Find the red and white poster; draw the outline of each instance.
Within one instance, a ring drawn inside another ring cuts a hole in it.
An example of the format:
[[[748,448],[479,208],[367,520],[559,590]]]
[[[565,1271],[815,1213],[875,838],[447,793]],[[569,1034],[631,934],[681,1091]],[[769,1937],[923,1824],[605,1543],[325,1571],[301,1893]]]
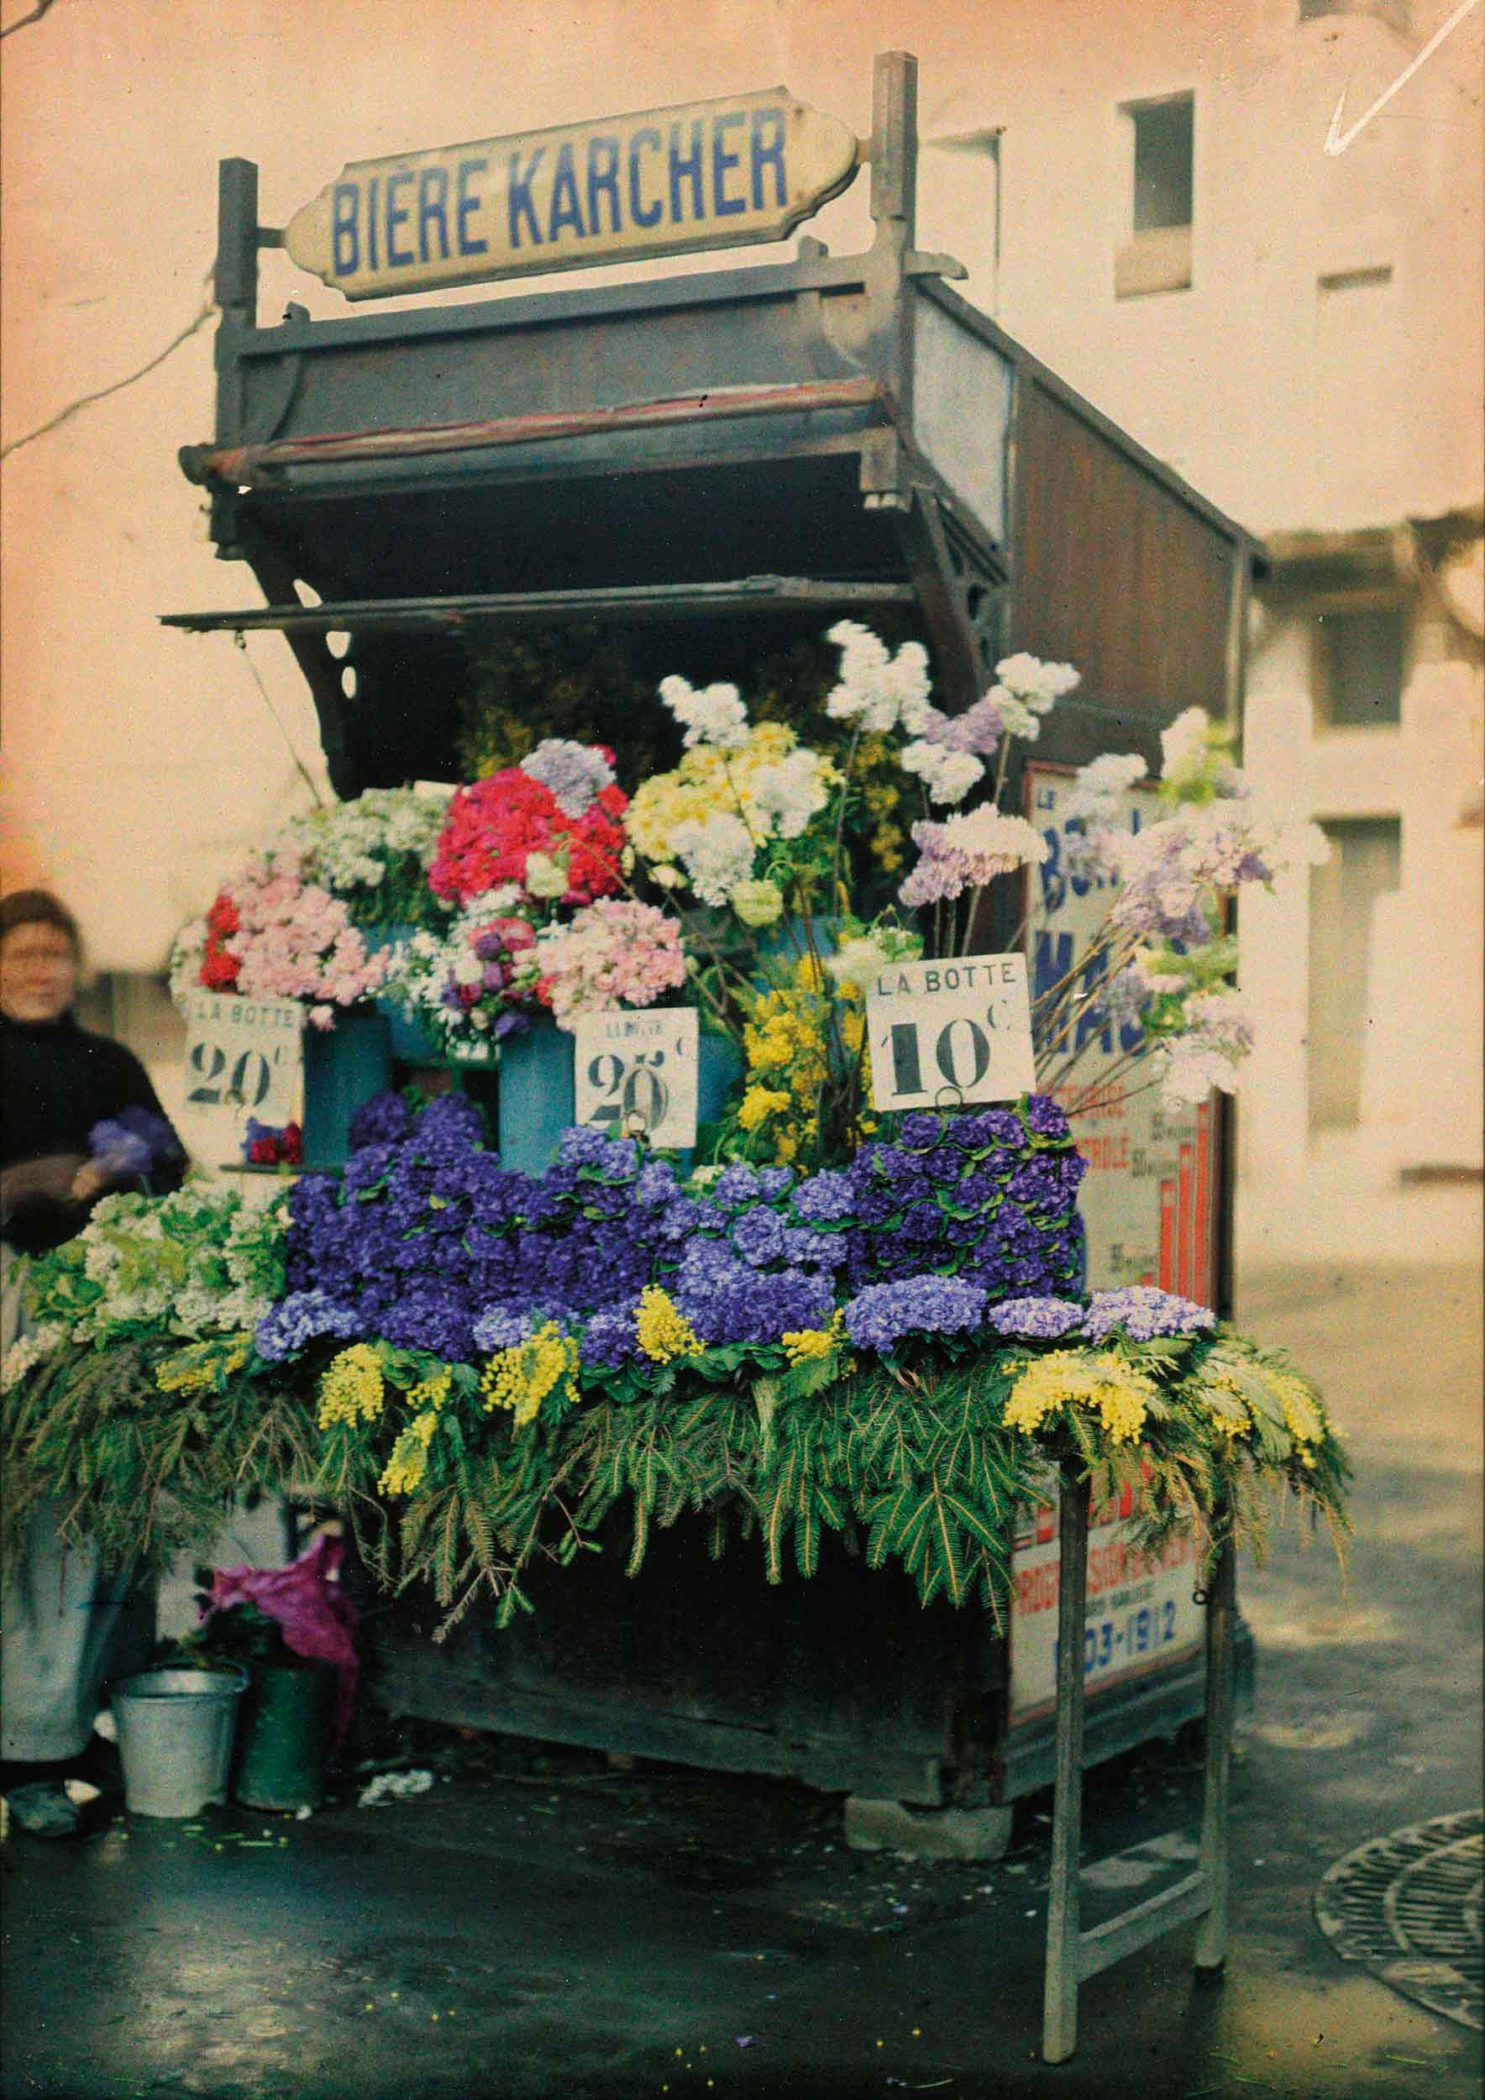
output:
[[[1087,1604],[1083,1664],[1085,1689],[1091,1696],[1110,1686],[1192,1658],[1204,1643],[1204,1610],[1195,1602],[1196,1544],[1188,1534],[1176,1535],[1157,1556],[1140,1553],[1129,1543],[1126,1508],[1115,1502],[1090,1513]],[[1010,1649],[1010,1725],[1034,1720],[1055,1708],[1060,1564],[1057,1505],[1053,1498],[1019,1519],[1013,1552]]]

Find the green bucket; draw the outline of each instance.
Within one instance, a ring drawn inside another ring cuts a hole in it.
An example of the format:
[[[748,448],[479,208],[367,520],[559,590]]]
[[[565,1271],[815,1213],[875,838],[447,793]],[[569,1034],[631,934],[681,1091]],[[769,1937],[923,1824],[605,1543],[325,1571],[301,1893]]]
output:
[[[335,1690],[335,1673],[324,1663],[296,1657],[270,1662],[254,1661],[240,1716],[232,1796],[239,1804],[258,1809],[287,1811],[318,1808],[322,1802]]]

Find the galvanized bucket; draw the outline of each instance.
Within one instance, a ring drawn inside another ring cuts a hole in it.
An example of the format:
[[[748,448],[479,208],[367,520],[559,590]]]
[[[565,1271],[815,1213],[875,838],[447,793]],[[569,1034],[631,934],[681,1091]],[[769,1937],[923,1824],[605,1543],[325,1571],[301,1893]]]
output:
[[[248,1680],[245,1669],[156,1668],[120,1681],[112,1687],[112,1706],[117,1724],[127,1807],[133,1813],[164,1818],[195,1816],[208,1803],[225,1802],[238,1704]]]

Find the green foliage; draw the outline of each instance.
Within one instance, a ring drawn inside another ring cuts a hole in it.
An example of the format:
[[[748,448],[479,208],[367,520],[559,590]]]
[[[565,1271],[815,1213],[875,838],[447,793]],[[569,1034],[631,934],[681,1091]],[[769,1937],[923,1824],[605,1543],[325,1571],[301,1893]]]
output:
[[[710,1551],[755,1534],[767,1582],[814,1575],[826,1533],[838,1534],[874,1568],[900,1562],[923,1599],[1004,1612],[1017,1510],[1046,1497],[1049,1465],[1071,1466],[1098,1504],[1130,1491],[1135,1545],[1156,1552],[1178,1527],[1195,1530],[1207,1556],[1227,1537],[1261,1548],[1272,1490],[1285,1488],[1342,1534],[1348,1467],[1311,1388],[1281,1359],[1221,1330],[1216,1336],[1102,1345],[1153,1391],[1138,1442],[1110,1437],[1093,1408],[1067,1402],[1030,1435],[1007,1427],[1005,1405],[1036,1349],[1024,1345],[851,1362],[837,1353],[790,1365],[781,1351],[711,1350],[701,1359],[625,1371],[574,1404],[556,1391],[529,1425],[484,1410],[476,1372],[410,1350],[381,1349],[387,1401],[376,1420],[313,1422],[318,1365],[278,1370],[218,1353],[209,1380],[184,1392],[161,1391],[180,1346],[61,1347],[4,1395],[6,1541],[13,1551],[28,1513],[44,1495],[62,1498],[68,1535],[93,1539],[111,1561],[207,1552],[225,1514],[242,1495],[294,1486],[346,1514],[370,1571],[389,1589],[428,1583],[452,1626],[481,1596],[492,1600],[500,1624],[531,1606],[520,1580],[535,1561],[571,1564],[618,1511],[629,1516],[628,1573],[639,1573],[654,1535],[691,1513],[708,1519]],[[423,1475],[404,1498],[384,1497],[377,1487],[393,1443],[443,1372],[449,1373]]]

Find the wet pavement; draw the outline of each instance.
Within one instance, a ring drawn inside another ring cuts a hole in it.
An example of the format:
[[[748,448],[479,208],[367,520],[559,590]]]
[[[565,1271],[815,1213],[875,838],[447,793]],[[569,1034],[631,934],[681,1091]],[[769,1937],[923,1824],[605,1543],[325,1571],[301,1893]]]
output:
[[[1189,1929],[1084,1986],[1079,2056],[1056,2070],[1037,2061],[1049,1801],[1027,1803],[1010,1856],[992,1865],[920,1864],[843,1849],[838,1802],[782,1784],[645,1767],[615,1771],[600,1757],[419,1726],[378,1747],[440,1774],[429,1793],[367,1809],[335,1806],[305,1821],[220,1809],[187,1826],[113,1817],[81,1844],[49,1844],[13,1833],[4,1848],[6,2023],[0,2093],[14,2100],[533,2100],[728,2095],[787,2100],[936,2092],[950,2099],[1373,2100],[1375,2095],[1460,2100],[1479,2091],[1481,2040],[1339,1959],[1314,1922],[1313,1896],[1328,1865],[1370,1837],[1478,1805],[1481,1792],[1479,1312],[1476,1283],[1460,1273],[1312,1272],[1251,1289],[1238,1310],[1248,1330],[1287,1346],[1322,1379],[1357,1458],[1356,1538],[1344,1582],[1324,1541],[1279,1528],[1266,1567],[1244,1566],[1240,1593],[1258,1648],[1257,1694],[1234,1776],[1233,1941],[1225,1983],[1193,1987]],[[1092,1774],[1085,1809],[1085,1924],[1152,1892],[1190,1859],[1200,1786],[1194,1745],[1178,1741]]]

